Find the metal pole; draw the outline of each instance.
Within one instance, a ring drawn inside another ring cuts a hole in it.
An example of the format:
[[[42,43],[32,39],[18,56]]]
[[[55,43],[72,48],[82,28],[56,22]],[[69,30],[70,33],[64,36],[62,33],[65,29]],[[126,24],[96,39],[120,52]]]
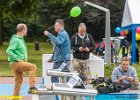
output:
[[[110,39],[110,10],[95,4],[91,3],[87,1],[85,1],[84,4],[85,6],[88,5],[96,8],[105,12],[106,12],[106,16],[105,27],[105,39],[106,37],[105,42],[105,61],[107,65],[111,65],[111,52]]]
[[[96,8],[106,12],[107,11],[109,10],[101,6],[91,3],[87,1],[85,1],[84,4],[84,6],[88,5]]]
[[[106,11],[106,16],[105,29],[105,39],[106,37],[105,42],[105,61],[107,65],[110,65],[111,63],[111,47],[110,43],[111,45],[110,40],[110,10]]]

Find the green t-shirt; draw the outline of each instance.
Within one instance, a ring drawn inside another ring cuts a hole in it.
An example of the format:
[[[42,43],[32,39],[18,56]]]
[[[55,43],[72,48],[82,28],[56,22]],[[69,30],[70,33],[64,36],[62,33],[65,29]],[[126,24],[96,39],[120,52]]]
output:
[[[18,62],[20,60],[27,61],[27,48],[25,44],[24,38],[18,35],[13,35],[10,41],[10,43],[9,47],[8,47],[6,52],[8,56],[8,60],[10,63],[11,64],[15,63],[13,62]]]

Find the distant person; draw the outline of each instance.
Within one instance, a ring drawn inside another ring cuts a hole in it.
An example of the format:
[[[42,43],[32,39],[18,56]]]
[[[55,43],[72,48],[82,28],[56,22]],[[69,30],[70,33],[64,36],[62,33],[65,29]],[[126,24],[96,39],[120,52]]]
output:
[[[121,39],[120,44],[120,48],[118,56],[119,63],[120,61],[120,59],[124,57],[127,57],[128,55],[129,42],[125,39]]]
[[[99,53],[99,56],[104,56],[105,48],[105,41],[101,41],[100,43],[97,43],[95,47],[96,53]],[[110,44],[111,48],[111,53],[114,48],[112,40]],[[111,56],[112,56],[112,55],[111,54]]]
[[[117,84],[118,84],[123,88],[121,89],[126,89],[132,87],[133,85],[137,85],[135,86],[139,85],[139,81],[136,70],[135,69],[135,68],[129,65],[130,63],[130,62],[129,58],[125,57],[124,56],[121,60],[120,65],[118,67],[114,68],[113,73],[112,71],[112,75],[111,78],[112,76],[112,81]]]
[[[64,21],[61,19],[57,19],[55,22],[54,29],[57,34],[57,36],[55,36],[47,31],[44,31],[44,34],[50,38],[50,39],[53,43],[55,47],[54,48],[53,56],[52,57],[49,61],[51,61],[55,64],[53,64],[53,69],[57,69],[64,63],[67,65],[66,70],[69,70],[68,67],[70,63],[70,53],[71,49],[70,44],[70,39],[68,34],[64,28]],[[58,77],[53,77],[55,76],[51,77],[52,84],[54,82],[59,82],[59,81]]]
[[[16,29],[17,33],[11,37],[10,43],[8,47],[6,52],[8,56],[8,59],[10,63],[10,65],[15,74],[15,83],[14,92],[14,96],[19,96],[20,91],[23,80],[23,72],[28,71],[29,71],[29,76],[30,88],[28,92],[32,94],[37,94],[37,89],[36,91],[35,85],[36,69],[36,65],[34,64],[28,63],[27,60],[27,50],[25,42],[23,37],[27,34],[27,26],[25,24],[19,23],[21,24],[18,24]]]
[[[95,48],[95,43],[92,36],[91,35],[87,33],[86,28],[86,27],[85,23],[80,23],[78,29],[78,33],[74,34],[71,39],[71,46],[73,53],[73,65],[74,71],[79,71],[77,72],[81,74],[80,75],[85,84],[88,84],[90,80],[91,76],[90,78],[89,62],[89,58],[90,52],[92,52]]]

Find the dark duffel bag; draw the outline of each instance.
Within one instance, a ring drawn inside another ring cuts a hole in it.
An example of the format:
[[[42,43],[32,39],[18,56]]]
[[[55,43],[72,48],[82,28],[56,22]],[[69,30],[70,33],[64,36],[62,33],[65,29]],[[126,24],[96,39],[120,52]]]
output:
[[[109,93],[120,92],[121,88],[120,85],[117,85],[112,82],[110,78],[102,77],[98,77],[98,78],[92,81],[93,86],[96,90],[97,88],[98,93],[100,93],[104,94]]]

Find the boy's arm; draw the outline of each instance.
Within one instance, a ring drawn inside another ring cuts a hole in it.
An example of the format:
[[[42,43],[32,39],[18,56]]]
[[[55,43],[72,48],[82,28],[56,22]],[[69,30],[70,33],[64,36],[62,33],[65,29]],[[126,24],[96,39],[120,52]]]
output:
[[[55,45],[61,45],[65,40],[65,35],[63,33],[59,34],[61,35],[57,37],[50,33],[49,32],[48,36]]]
[[[10,55],[10,59],[11,58],[15,61],[19,61],[21,59],[18,59],[16,53],[15,55],[14,51],[17,47],[18,43],[18,40],[16,39],[12,39],[14,40],[10,41],[9,47],[7,48],[6,52],[9,57]]]

